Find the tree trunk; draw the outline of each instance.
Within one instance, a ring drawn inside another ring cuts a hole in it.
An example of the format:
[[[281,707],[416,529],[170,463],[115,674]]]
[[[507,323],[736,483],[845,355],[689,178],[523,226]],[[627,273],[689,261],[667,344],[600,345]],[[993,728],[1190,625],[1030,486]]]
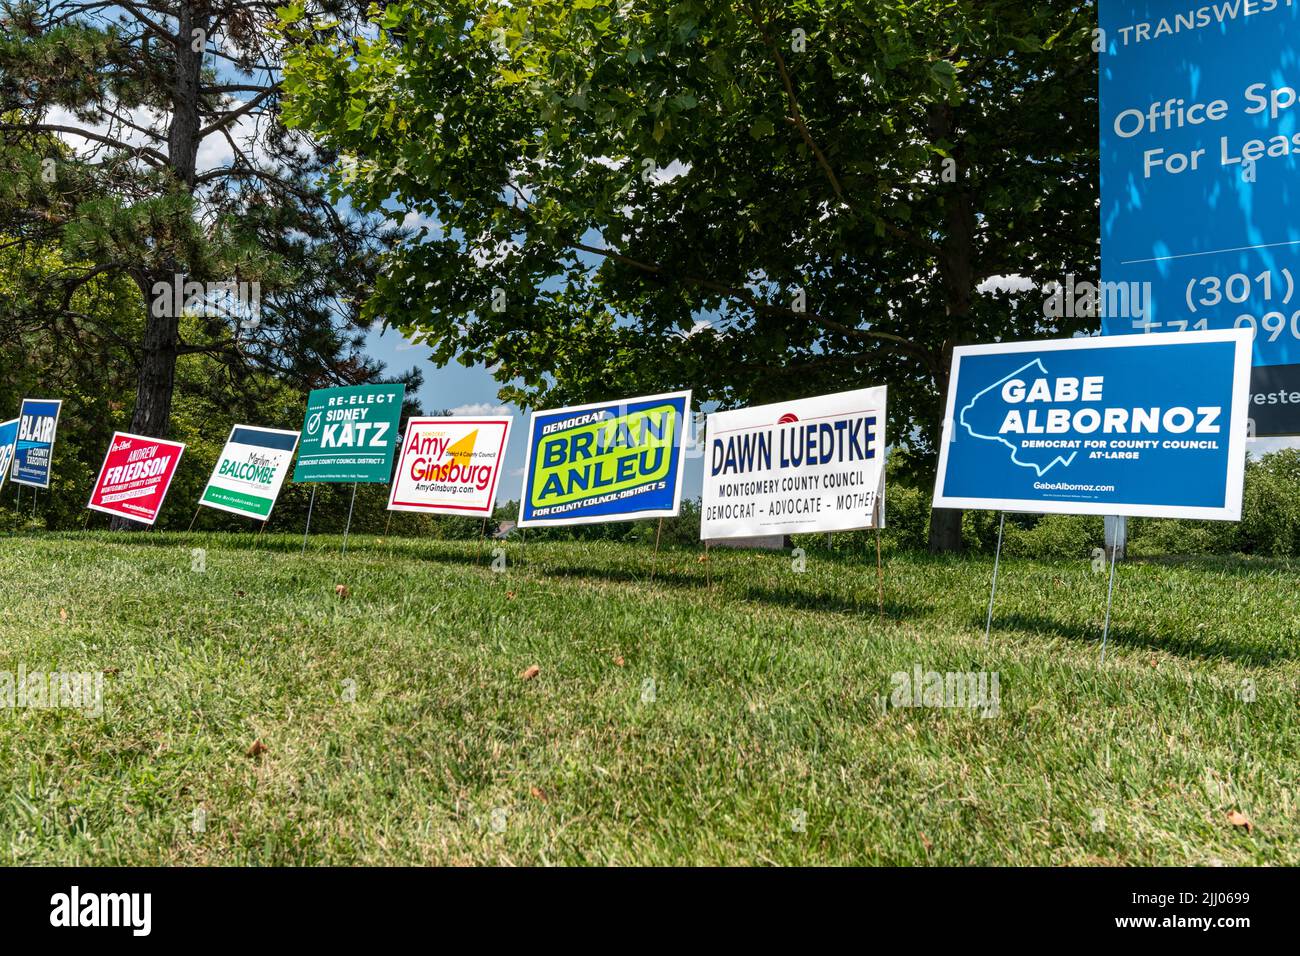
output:
[[[202,64],[210,27],[210,18],[207,12],[193,4],[182,3],[178,11],[177,24],[180,41],[176,49],[176,72],[171,93],[172,115],[168,138],[168,163],[180,184],[191,193],[194,187],[201,118],[199,112],[199,99]]]
[[[167,302],[158,301],[148,269],[136,275],[145,304],[144,331],[141,347],[136,399],[131,422],[131,433],[164,439],[168,435],[178,356],[180,311],[184,300],[184,288],[174,290],[173,283],[186,281],[180,268],[160,269],[168,286]],[[172,114],[168,138],[168,161],[177,189],[190,193],[194,190],[200,129],[199,96],[202,62],[211,19],[205,10],[188,3],[182,3],[177,12],[179,42],[176,46],[176,68],[171,93]],[[114,530],[139,530],[148,526],[125,518],[113,517],[110,527]]]
[[[928,550],[931,554],[959,553],[965,549],[962,534],[963,509],[932,508],[929,527]],[[945,344],[940,359],[942,368],[934,373],[940,396],[940,415],[946,414],[950,376],[952,349],[951,344]],[[941,442],[946,423],[941,420],[939,432]]]
[[[964,182],[964,158],[959,147],[953,153],[958,162],[958,180],[944,197],[944,233],[938,262],[939,272],[944,285],[946,311],[950,333],[942,348],[936,378],[940,399],[940,415],[946,415],[953,347],[968,342],[968,323],[975,289],[974,248],[977,220],[970,194]],[[933,554],[960,552],[963,548],[961,529],[963,510],[932,508],[927,549]],[[953,138],[953,108],[944,102],[930,106],[928,117],[931,134],[935,141]]]
[[[145,312],[144,333],[141,346],[136,398],[130,431],[139,435],[162,438],[167,436],[170,424],[171,401],[174,389],[179,340],[179,320],[171,287],[172,283],[168,281],[167,303],[155,302],[151,289],[145,293]]]
[[[959,509],[932,508],[929,529],[928,551],[933,554],[957,553],[963,550],[962,525],[963,510]]]
[[[144,333],[141,345],[136,397],[130,428],[132,434],[163,438],[168,436],[179,343],[179,320],[172,291],[167,291],[168,302],[155,302],[151,283],[145,279],[138,281],[145,301]],[[109,524],[112,530],[142,530],[148,525],[115,515]]]

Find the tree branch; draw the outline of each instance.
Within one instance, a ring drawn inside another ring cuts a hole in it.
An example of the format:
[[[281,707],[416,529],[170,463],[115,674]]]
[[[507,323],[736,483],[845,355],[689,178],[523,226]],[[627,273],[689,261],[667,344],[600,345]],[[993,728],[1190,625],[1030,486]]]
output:
[[[265,89],[260,93],[245,103],[238,109],[226,113],[222,118],[198,131],[196,138],[200,140],[214,132],[221,130],[242,116],[247,114],[279,90],[279,84],[277,83]]]
[[[25,131],[33,133],[66,133],[114,147],[141,157],[151,159],[158,168],[166,168],[168,161],[164,154],[148,147],[131,145],[120,140],[76,127],[42,123],[22,124],[0,123],[0,131]]]
[[[643,262],[609,249],[593,246],[577,241],[567,243],[572,248],[608,258],[651,275],[675,280],[707,289],[743,302],[756,312],[817,321],[826,328],[852,338],[876,340],[886,342],[928,363],[929,355],[923,348],[905,337],[886,332],[848,326],[815,312],[800,312],[788,307],[774,305],[761,300],[748,290],[703,277],[675,273],[661,265]]]
[[[827,158],[813,137],[802,115],[793,83],[784,58],[752,4],[748,4],[747,9],[752,21],[770,50],[778,69],[785,91],[790,113],[786,118],[799,132],[805,143],[818,162],[838,199],[850,210],[854,210],[854,205],[847,197],[840,181]]]

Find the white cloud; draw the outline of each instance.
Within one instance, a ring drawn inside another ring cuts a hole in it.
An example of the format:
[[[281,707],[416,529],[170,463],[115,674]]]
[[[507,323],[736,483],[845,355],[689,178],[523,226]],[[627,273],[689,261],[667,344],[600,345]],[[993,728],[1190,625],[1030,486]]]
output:
[[[484,243],[470,245],[469,252],[477,268],[482,269],[490,269],[505,262],[511,255],[519,250],[519,245],[513,240],[506,240],[491,245]]]
[[[651,181],[657,185],[664,184],[688,173],[692,169],[690,164],[674,159],[665,167],[655,169],[651,176]]]
[[[166,135],[165,118],[161,113],[143,107],[126,111],[126,116],[132,124],[158,133],[162,138],[162,142],[129,127],[111,128],[108,122],[92,123],[81,120],[73,112],[62,107],[55,106],[48,110],[44,119],[45,123],[77,128],[101,135],[110,135],[132,146],[149,146],[162,152],[166,152]],[[59,132],[57,136],[80,155],[106,146],[73,133]]]
[[[400,223],[401,228],[408,230],[417,230],[424,227],[434,236],[440,235],[442,229],[436,219],[413,210],[405,213]]]
[[[1037,286],[1032,280],[1017,274],[992,276],[985,280],[976,288],[979,293],[1005,292],[1020,292],[1032,290]]]
[[[1248,439],[1246,449],[1251,456],[1257,458],[1270,453],[1290,448],[1300,447],[1300,443],[1295,438],[1285,437],[1262,437],[1255,439]]]
[[[234,141],[255,164],[268,165],[270,158],[263,148],[260,125],[270,123],[269,119],[251,114],[244,114],[226,127],[231,139],[218,132],[210,133],[200,141],[196,157],[196,170],[199,174],[232,164],[235,156],[229,140]],[[125,111],[126,118],[134,125],[157,133],[160,138],[153,138],[129,127],[115,126],[109,122],[91,123],[80,120],[73,112],[61,107],[53,107],[47,113],[44,121],[51,124],[80,128],[101,135],[111,135],[132,146],[148,146],[166,154],[166,137],[169,114],[143,107]],[[104,149],[103,145],[72,133],[59,132],[58,136],[80,155],[95,149]],[[248,101],[231,95],[225,95],[222,104],[223,109],[234,111]],[[292,132],[291,138],[306,143],[301,133]]]
[[[488,403],[472,403],[455,407],[450,410],[453,416],[507,416],[512,414],[508,406],[500,405],[495,405]]]

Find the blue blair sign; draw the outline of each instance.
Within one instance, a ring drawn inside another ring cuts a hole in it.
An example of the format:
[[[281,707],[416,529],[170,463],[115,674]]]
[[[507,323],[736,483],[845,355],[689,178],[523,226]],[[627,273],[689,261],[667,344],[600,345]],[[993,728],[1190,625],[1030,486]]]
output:
[[[62,400],[44,400],[25,398],[22,403],[19,417],[11,476],[13,483],[49,489],[51,477],[52,455]]]

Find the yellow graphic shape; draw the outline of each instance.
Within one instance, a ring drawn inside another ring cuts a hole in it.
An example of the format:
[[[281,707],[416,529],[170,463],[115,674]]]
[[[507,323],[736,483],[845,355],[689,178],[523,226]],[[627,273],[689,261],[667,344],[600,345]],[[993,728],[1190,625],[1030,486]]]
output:
[[[475,446],[478,433],[477,429],[452,445],[446,450],[446,454],[455,460],[462,468],[470,464]]]

